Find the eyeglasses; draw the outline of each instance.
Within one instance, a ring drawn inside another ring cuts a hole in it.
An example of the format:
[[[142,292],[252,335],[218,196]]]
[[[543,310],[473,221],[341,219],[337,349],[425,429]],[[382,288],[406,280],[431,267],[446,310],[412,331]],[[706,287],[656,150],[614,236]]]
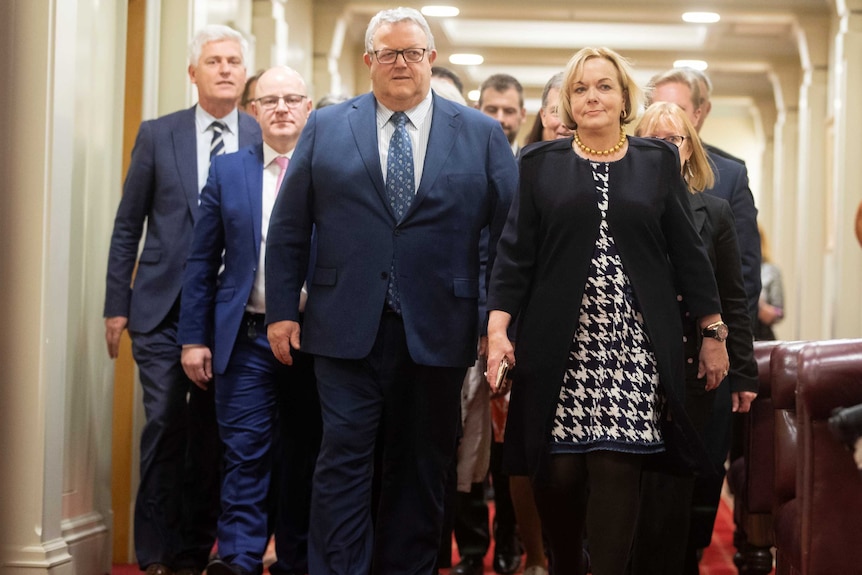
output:
[[[683,143],[685,139],[685,136],[677,135],[672,135],[662,138],[657,138],[673,144],[679,148]]]
[[[295,109],[299,107],[307,97],[307,96],[295,94],[290,94],[282,96],[264,96],[255,100],[262,109],[267,110],[271,110],[277,108],[279,101],[283,100],[286,107],[290,109]]]
[[[427,50],[428,49],[412,48],[401,50],[394,50],[386,49],[373,51],[373,53],[380,64],[391,64],[396,62],[398,55],[401,55],[406,63],[417,63],[422,61]]]

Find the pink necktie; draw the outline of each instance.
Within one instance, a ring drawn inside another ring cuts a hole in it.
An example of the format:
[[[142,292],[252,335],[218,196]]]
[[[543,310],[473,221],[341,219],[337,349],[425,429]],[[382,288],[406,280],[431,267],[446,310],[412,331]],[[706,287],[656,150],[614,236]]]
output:
[[[275,190],[275,195],[277,196],[279,192],[285,175],[286,169],[289,163],[289,159],[284,156],[277,156],[274,161],[279,165],[280,169]]]

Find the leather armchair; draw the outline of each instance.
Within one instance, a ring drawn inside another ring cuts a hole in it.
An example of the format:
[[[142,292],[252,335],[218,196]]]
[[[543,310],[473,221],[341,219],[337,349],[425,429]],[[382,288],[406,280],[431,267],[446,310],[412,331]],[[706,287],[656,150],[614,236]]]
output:
[[[752,403],[749,413],[742,415],[743,445],[741,457],[732,462],[728,476],[728,483],[734,495],[734,514],[735,528],[734,541],[737,551],[734,561],[741,575],[764,575],[771,572],[773,564],[772,514],[774,478],[774,409],[771,388],[770,358],[773,350],[783,342],[775,341],[756,341],[754,345],[754,354],[758,369],[759,388],[757,397]]]
[[[777,550],[777,575],[833,575],[859,572],[862,561],[859,539],[862,528],[862,480],[847,449],[830,434],[827,421],[833,408],[862,403],[862,339],[811,342],[795,348],[791,345],[782,352],[780,345],[773,351],[771,363],[775,419],[775,479],[774,540]]]

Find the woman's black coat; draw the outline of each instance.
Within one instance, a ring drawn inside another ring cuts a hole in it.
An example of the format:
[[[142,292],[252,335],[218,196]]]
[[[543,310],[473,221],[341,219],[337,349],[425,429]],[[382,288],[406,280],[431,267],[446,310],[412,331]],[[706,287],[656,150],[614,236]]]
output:
[[[522,151],[520,162],[520,187],[501,238],[489,288],[488,310],[502,310],[518,317],[515,378],[507,422],[505,461],[510,473],[534,474],[547,448],[570,346],[578,323],[579,308],[601,221],[590,163],[573,153],[571,138],[535,144]],[[665,438],[671,449],[680,450],[703,464],[703,451],[683,410],[684,386],[684,358],[678,293],[682,294],[692,315],[701,316],[721,312],[713,270],[693,222],[686,186],[680,175],[679,160],[675,148],[661,141],[630,137],[626,156],[610,164],[608,224],[643,315],[645,326],[654,350],[661,383],[667,395],[673,422]]]

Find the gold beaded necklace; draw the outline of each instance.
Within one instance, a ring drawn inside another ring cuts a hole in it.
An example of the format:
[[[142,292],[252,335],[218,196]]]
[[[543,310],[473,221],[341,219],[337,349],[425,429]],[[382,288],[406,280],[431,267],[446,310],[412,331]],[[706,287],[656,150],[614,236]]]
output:
[[[618,151],[626,142],[626,135],[625,130],[621,127],[620,134],[620,139],[615,146],[607,150],[595,150],[583,144],[581,141],[577,130],[574,131],[574,141],[580,149],[582,149],[585,153],[595,155],[609,155]]]

